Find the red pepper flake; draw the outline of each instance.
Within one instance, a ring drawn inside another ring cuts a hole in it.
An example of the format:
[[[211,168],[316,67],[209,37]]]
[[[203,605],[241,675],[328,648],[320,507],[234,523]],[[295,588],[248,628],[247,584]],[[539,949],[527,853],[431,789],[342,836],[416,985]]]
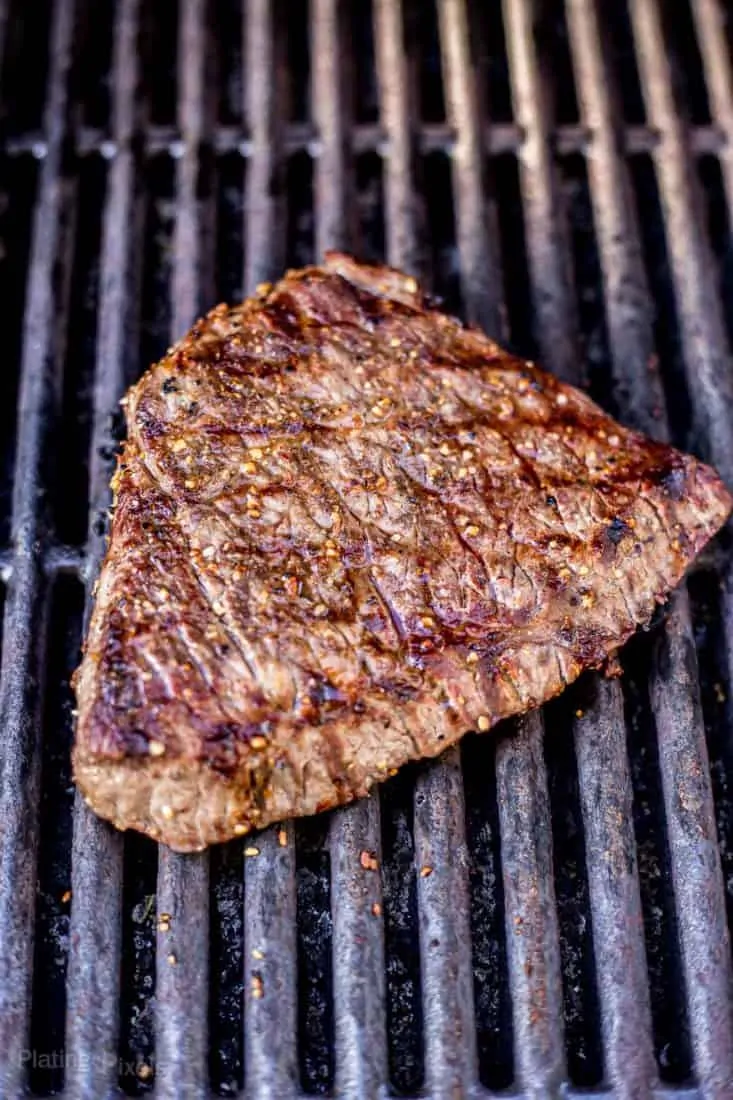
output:
[[[251,994],[254,999],[262,999],[264,995],[264,985],[262,977],[256,973],[252,975],[251,982]]]
[[[72,891],[68,889],[61,896],[60,900],[62,904],[66,904],[70,902],[72,895]]]
[[[372,914],[376,917],[380,917],[382,913],[382,907],[378,902],[374,902],[371,908]]]
[[[287,595],[292,598],[297,598],[299,586],[298,578],[292,575],[285,578],[285,590]]]
[[[420,868],[420,877],[425,878],[431,875],[433,871],[432,866],[425,865]]]
[[[360,863],[363,869],[373,871],[378,871],[378,861],[374,855],[367,850],[363,850],[360,855]]]

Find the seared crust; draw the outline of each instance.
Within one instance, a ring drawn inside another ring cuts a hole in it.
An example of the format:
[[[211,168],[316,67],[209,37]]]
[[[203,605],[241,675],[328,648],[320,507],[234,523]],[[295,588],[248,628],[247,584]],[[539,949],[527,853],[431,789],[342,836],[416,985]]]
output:
[[[413,279],[386,268],[371,268],[336,254],[324,266],[297,271],[237,308],[217,307],[128,393],[128,436],[114,484],[117,505],[82,664],[76,678],[79,715],[74,753],[75,780],[92,807],[121,828],[137,828],[181,851],[196,850],[282,818],[314,812],[361,795],[406,760],[437,755],[470,728],[482,728],[548,700],[586,668],[597,666],[653,613],[730,511],[731,498],[713,471],[696,460],[620,427],[583,395],[428,306]]]

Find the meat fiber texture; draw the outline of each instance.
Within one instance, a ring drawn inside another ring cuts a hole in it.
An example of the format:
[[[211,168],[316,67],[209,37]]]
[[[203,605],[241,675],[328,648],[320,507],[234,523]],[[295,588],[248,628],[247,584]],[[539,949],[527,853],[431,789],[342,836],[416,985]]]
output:
[[[218,306],[132,388],[124,401],[129,435],[113,482],[116,506],[82,663],[75,678],[79,712],[73,761],[77,783],[91,807],[120,828],[136,828],[180,851],[193,851],[284,818],[312,813],[358,798],[408,760],[436,756],[472,728],[483,731],[558,694],[585,669],[600,666],[654,610],[730,512],[731,496],[713,471],[692,457],[621,427],[585,396],[429,305],[413,277],[331,253],[323,266],[294,271],[236,307]]]

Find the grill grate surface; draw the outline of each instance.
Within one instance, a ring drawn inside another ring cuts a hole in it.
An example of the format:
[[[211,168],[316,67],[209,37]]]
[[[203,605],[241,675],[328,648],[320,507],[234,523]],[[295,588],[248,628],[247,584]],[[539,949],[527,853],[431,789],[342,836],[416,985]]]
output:
[[[0,824],[0,1097],[56,1093],[93,1100],[110,1095],[290,1097],[302,1094],[547,1097],[570,1094],[725,1100],[733,1095],[730,920],[733,913],[733,584],[725,536],[706,554],[663,622],[625,648],[621,681],[587,676],[556,703],[489,738],[470,736],[437,764],[407,768],[373,798],[328,816],[266,831],[254,840],[183,859],[139,836],[119,836],[88,812],[70,787],[71,700],[67,678],[77,659],[86,597],[102,556],[122,391],[204,309],[337,245],[420,272],[450,306],[589,391],[629,424],[702,453],[733,483],[731,213],[733,202],[733,19],[724,0],[510,0],[490,6],[463,0],[125,0],[28,5],[0,0],[0,283],[7,363],[0,382],[0,563],[3,599]],[[361,868],[362,849],[380,858],[379,875]]]

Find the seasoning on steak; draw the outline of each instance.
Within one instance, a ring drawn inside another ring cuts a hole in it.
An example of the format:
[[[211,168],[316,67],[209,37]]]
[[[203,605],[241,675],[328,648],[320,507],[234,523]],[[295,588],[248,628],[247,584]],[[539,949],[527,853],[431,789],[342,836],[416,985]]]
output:
[[[359,796],[409,759],[435,756],[469,729],[483,729],[551,698],[587,667],[599,666],[653,611],[729,513],[731,498],[713,471],[690,457],[622,428],[583,395],[429,306],[412,277],[332,253],[324,266],[295,271],[238,307],[218,306],[129,392],[125,403],[129,434],[115,477],[116,509],[82,664],[76,677],[79,713],[74,758],[76,781],[92,808],[121,828],[137,828],[181,851],[195,850],[288,816],[312,813]]]

